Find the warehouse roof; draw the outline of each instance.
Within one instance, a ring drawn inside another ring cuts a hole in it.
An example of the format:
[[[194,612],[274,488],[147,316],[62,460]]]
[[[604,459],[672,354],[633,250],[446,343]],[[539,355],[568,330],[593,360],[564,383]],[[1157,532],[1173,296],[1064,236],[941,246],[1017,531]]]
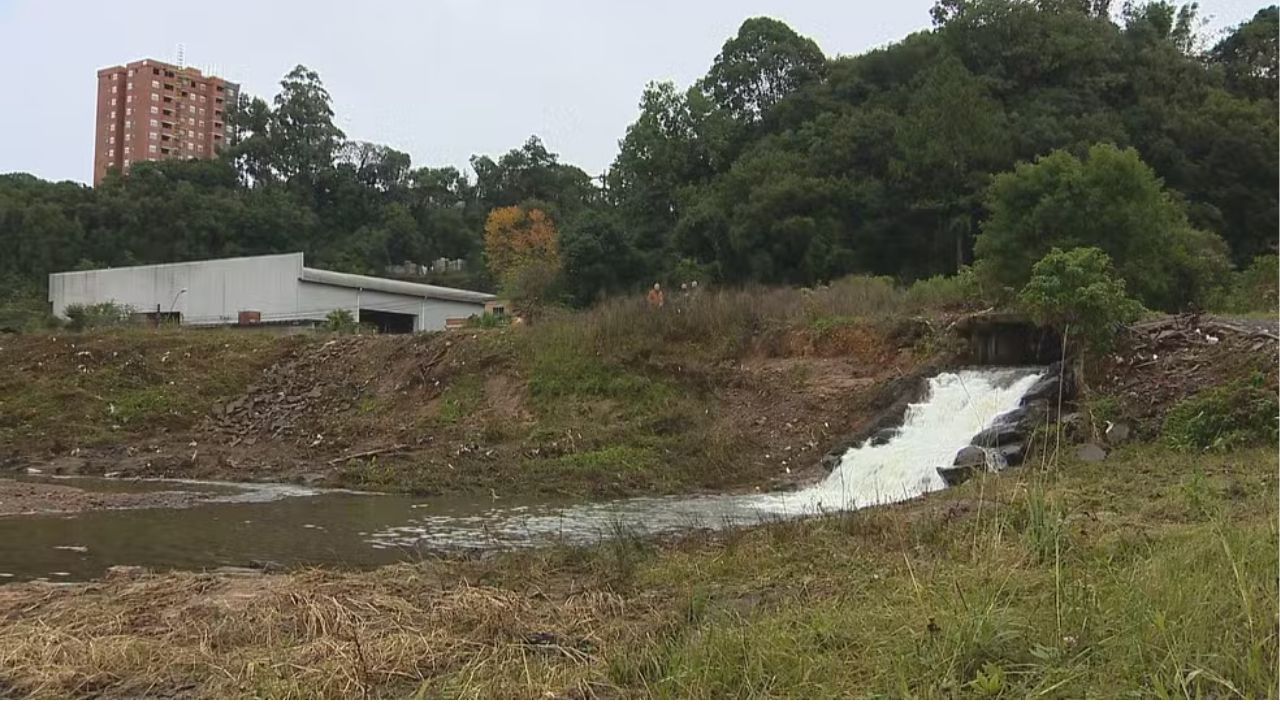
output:
[[[171,268],[199,266],[207,264],[248,263],[269,258],[294,257],[300,273],[297,279],[304,282],[376,291],[459,302],[483,303],[496,298],[492,294],[406,281],[316,269],[305,267],[302,253],[277,254],[203,260],[55,273],[51,273],[49,277],[80,275],[145,268]]]
[[[302,267],[301,281],[407,295],[412,295],[437,299],[477,303],[482,303],[494,299],[494,295],[485,293],[405,281]]]

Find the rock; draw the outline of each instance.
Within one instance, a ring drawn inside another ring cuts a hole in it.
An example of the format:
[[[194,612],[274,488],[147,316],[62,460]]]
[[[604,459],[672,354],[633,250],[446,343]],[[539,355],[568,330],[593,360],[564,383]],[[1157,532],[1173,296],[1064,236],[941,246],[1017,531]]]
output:
[[[1121,422],[1109,423],[1104,435],[1109,445],[1115,446],[1124,443],[1130,438],[1131,432],[1131,428],[1127,423]]]
[[[137,578],[147,573],[147,571],[143,566],[129,565],[112,565],[106,569],[106,579],[130,579]]]
[[[1020,404],[1025,406],[1041,399],[1055,406],[1059,399],[1065,401],[1074,399],[1076,390],[1074,373],[1069,370],[1065,371],[1061,361],[1049,365],[1045,373],[1024,395]]]
[[[1089,433],[1086,420],[1082,414],[1078,412],[1064,413],[1059,420],[1063,436],[1069,441],[1074,443],[1083,442],[1089,439]]]
[[[982,448],[996,448],[1006,444],[1021,443],[1025,441],[1026,434],[1017,424],[1000,424],[985,429],[970,439],[970,444]]]
[[[937,467],[936,470],[943,480],[949,486],[955,486],[964,483],[973,475],[980,471],[981,466],[966,466],[962,467]]]
[[[1024,459],[1025,455],[1025,447],[1021,444],[1014,444],[1004,445],[998,448],[998,452],[1003,458],[1007,465],[1020,465]]]
[[[1076,447],[1076,457],[1084,462],[1095,463],[1103,461],[1106,457],[1107,453],[1103,448],[1093,443],[1087,443]]]
[[[953,461],[953,466],[958,467],[976,467],[985,468],[987,463],[987,454],[982,448],[974,445],[970,445],[963,448],[958,452]]]
[[[898,435],[898,428],[884,428],[874,433],[868,440],[870,446],[875,447],[885,445]]]

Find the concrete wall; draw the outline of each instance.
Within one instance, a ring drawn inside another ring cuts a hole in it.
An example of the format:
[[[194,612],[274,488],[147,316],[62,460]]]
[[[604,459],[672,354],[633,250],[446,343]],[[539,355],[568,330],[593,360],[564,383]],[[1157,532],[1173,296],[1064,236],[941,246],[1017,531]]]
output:
[[[263,322],[295,319],[298,307],[298,278],[302,270],[303,254],[291,254],[52,274],[50,278],[49,297],[54,314],[64,318],[67,305],[112,302],[133,306],[137,312],[154,312],[158,305],[163,312],[181,312],[183,324],[220,324],[236,322],[240,310],[255,310],[261,312]]]

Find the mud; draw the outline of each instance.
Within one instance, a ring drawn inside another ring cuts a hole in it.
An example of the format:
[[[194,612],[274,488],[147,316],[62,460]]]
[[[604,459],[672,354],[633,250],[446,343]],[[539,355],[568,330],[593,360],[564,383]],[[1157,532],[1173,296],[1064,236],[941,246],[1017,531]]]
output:
[[[66,514],[102,510],[120,510],[150,508],[186,508],[200,501],[213,497],[216,493],[181,490],[166,490],[143,492],[126,492],[98,491],[46,482],[7,480],[0,479],[0,516],[27,514]]]

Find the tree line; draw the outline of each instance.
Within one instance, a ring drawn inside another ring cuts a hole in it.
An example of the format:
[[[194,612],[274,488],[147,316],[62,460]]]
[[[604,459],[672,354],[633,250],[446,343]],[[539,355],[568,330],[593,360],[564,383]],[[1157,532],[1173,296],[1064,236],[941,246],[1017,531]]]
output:
[[[658,81],[647,86],[613,163],[598,182],[554,154],[536,137],[497,158],[473,156],[469,167],[414,167],[408,154],[382,145],[348,140],[334,121],[331,99],[317,74],[300,65],[286,76],[271,101],[244,96],[229,118],[232,145],[219,159],[135,164],[128,176],[109,176],[97,189],[19,174],[0,176],[0,279],[8,295],[42,296],[46,273],[62,270],[302,250],[314,266],[373,274],[394,263],[465,257],[475,272],[460,281],[472,287],[585,303],[660,280],[813,284],[854,272],[909,280],[951,274],[976,263],[986,280],[1017,288],[1052,248],[1101,247],[1135,296],[1150,307],[1173,309],[1198,302],[1231,271],[1277,251],[1277,8],[1270,5],[1210,45],[1201,36],[1195,6],[1153,2],[1113,8],[1108,0],[939,0],[928,29],[867,53],[832,58],[777,19],[748,18],[691,88]]]

